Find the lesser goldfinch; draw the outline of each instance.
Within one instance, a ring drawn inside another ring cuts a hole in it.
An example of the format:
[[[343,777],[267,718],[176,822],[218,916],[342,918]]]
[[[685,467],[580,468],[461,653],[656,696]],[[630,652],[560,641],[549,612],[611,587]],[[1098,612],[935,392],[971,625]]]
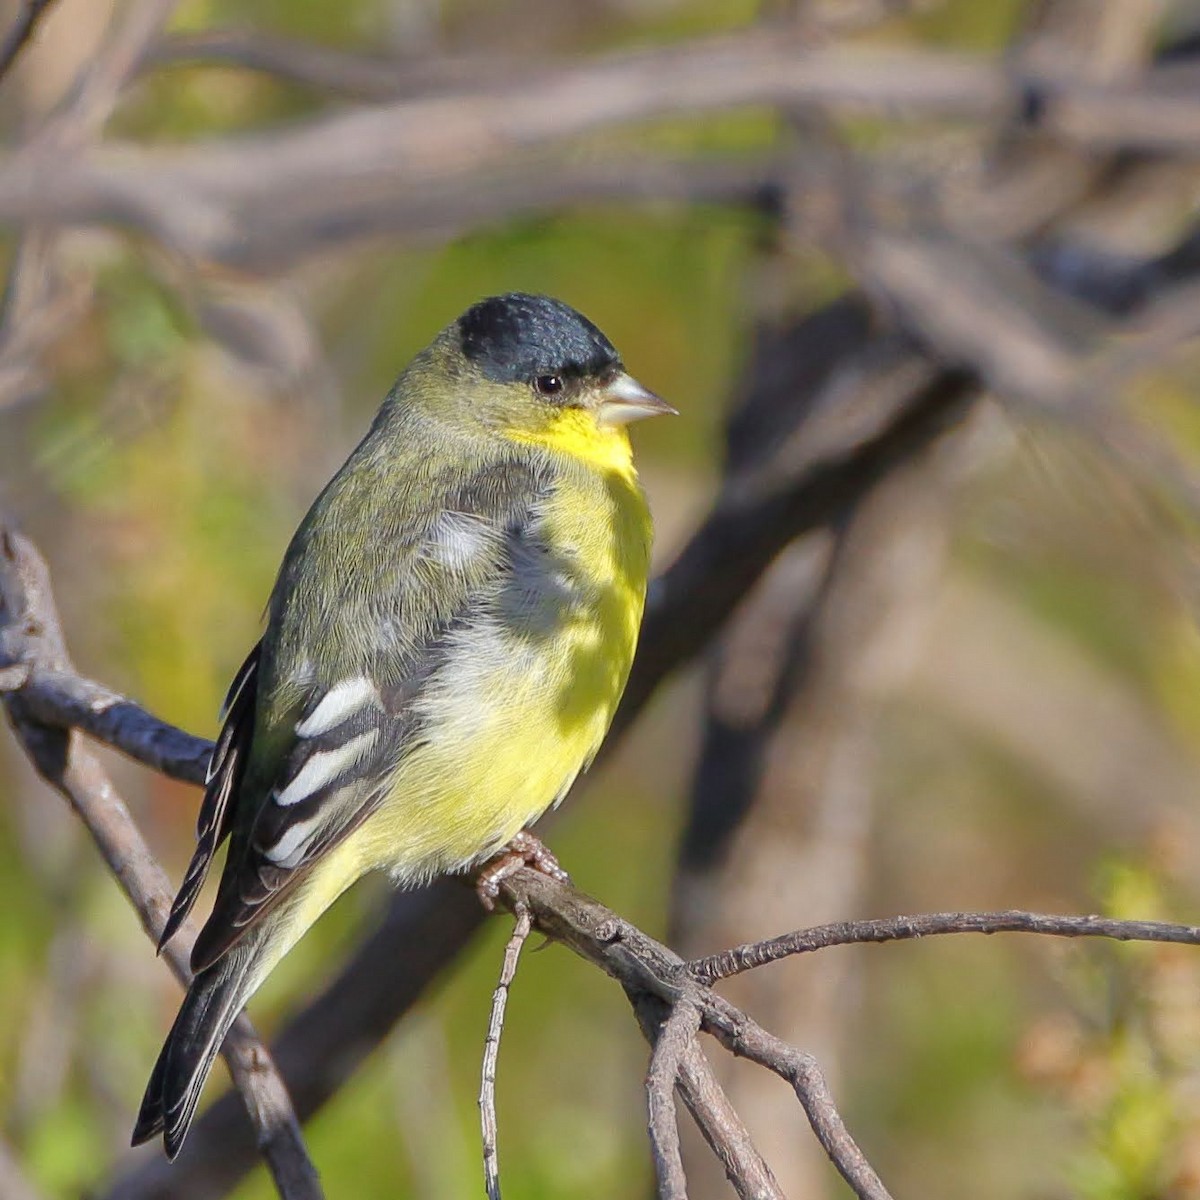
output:
[[[191,910],[219,844],[230,842],[215,906],[191,953],[195,976],[151,1076],[133,1134],[134,1145],[162,1132],[168,1157],[179,1152],[208,1073],[231,1023],[276,963],[340,894],[366,872],[383,868],[402,887],[485,863],[564,795],[603,740],[628,677],[643,609],[651,538],[651,518],[634,469],[626,424],[672,408],[626,373],[612,343],[581,313],[549,297],[515,293],[480,301],[439,334],[399,377],[361,443],[317,498],[289,545],[268,605],[266,629],[230,687],[198,823],[198,844],[162,936],[164,945]]]

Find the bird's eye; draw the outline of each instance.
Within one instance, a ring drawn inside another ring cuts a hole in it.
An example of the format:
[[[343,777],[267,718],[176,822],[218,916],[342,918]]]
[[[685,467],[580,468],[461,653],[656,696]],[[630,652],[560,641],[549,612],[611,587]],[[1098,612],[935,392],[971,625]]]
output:
[[[563,379],[557,375],[544,375],[534,379],[533,383],[534,389],[541,396],[553,396],[558,394],[562,391],[564,386]]]

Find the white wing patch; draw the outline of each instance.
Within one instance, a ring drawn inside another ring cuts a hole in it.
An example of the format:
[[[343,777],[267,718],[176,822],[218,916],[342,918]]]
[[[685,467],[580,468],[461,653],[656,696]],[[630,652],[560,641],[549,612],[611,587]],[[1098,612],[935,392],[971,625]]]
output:
[[[488,521],[472,514],[445,510],[434,520],[425,548],[425,556],[453,570],[461,570],[476,556],[487,549],[488,543],[496,537],[496,530]]]
[[[275,803],[284,807],[297,804],[323,787],[362,758],[379,736],[378,729],[371,729],[349,740],[340,747],[313,754],[287,786],[274,797]]]
[[[263,851],[265,857],[277,865],[286,868],[293,868],[299,864],[305,854],[311,834],[322,824],[322,814],[318,814],[289,826],[275,843]]]
[[[319,736],[336,728],[368,703],[377,703],[379,699],[377,689],[371,680],[363,676],[339,681],[326,693],[313,712],[296,725],[296,735],[305,739]]]

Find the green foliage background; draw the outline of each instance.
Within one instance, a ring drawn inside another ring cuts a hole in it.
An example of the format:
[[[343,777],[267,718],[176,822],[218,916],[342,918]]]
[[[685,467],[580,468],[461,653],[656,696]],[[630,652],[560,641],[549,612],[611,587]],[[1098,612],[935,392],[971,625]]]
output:
[[[609,333],[636,374],[676,403],[684,417],[637,430],[640,463],[658,516],[663,561],[704,510],[720,465],[720,417],[747,348],[763,231],[757,218],[716,209],[582,210],[478,230],[446,246],[388,240],[323,255],[271,280],[214,277],[180,289],[174,267],[138,240],[98,231],[73,240],[71,252],[98,283],[93,315],[54,351],[48,395],[0,417],[0,501],[47,547],[79,665],[186,728],[211,736],[222,691],[255,635],[275,566],[295,523],[408,357],[476,297],[514,288],[553,292],[581,308]],[[1094,1200],[1200,1195],[1199,970],[1194,957],[1152,947],[1058,947],[969,941],[867,951],[846,1110],[897,1195],[1079,1195]],[[0,1127],[48,1197],[80,1196],[120,1160],[141,1088],[177,1002],[176,991],[77,827],[4,741],[0,764]],[[1134,916],[1194,914],[1196,892],[1173,874],[1170,829],[1155,843],[1112,846],[1036,769],[940,712],[900,704],[885,720],[874,912],[1002,906],[1108,910]],[[1012,460],[980,483],[957,520],[953,568],[1067,641],[1163,720],[1192,762],[1200,751],[1200,650],[1165,567],[1153,519],[1108,466],[1060,433],[1034,429]],[[527,956],[513,993],[501,1061],[499,1103],[506,1196],[530,1200],[649,1194],[641,1087],[645,1053],[618,991],[558,947]],[[479,1194],[476,1075],[505,922],[497,921],[310,1128],[311,1148],[331,1197],[443,1197]],[[618,755],[581,788],[553,828],[552,844],[579,884],[652,932],[661,933],[690,761],[663,751],[695,741],[696,684],[684,679],[668,689]],[[272,126],[315,110],[313,95],[238,71],[175,67],[146,77],[115,121],[120,133],[163,142]],[[234,24],[372,52],[394,43],[398,5],[376,0],[191,0],[179,8],[177,30]],[[542,30],[547,51],[600,50],[741,27],[759,14],[748,0],[575,7]],[[382,885],[367,882],[345,899],[283,965],[252,1007],[267,1032],[325,980],[380,911]],[[206,322],[214,307],[237,301],[284,323],[295,310],[313,318],[323,362],[297,379],[218,343]],[[1023,3],[949,0],[883,26],[883,39],[998,53],[1013,34]],[[533,1],[444,0],[409,14],[448,48],[520,42],[548,11]],[[118,781],[175,879],[189,855],[197,793],[113,761]],[[689,152],[769,146],[778,130],[769,114],[662,123],[618,135],[632,145]],[[1193,394],[1176,380],[1151,393],[1172,436],[1194,456],[1200,439]],[[810,305],[844,286],[838,264],[815,253],[795,267],[794,303]],[[273,1194],[261,1168],[237,1193],[241,1200]],[[864,123],[856,137],[888,137]]]

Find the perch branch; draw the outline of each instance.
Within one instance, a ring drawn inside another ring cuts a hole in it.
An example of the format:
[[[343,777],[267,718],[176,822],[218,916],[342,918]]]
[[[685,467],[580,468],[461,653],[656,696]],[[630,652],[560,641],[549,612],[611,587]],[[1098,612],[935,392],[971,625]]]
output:
[[[808,1055],[770,1035],[743,1012],[689,976],[686,961],[601,904],[563,883],[548,887],[549,879],[525,868],[501,884],[501,896],[510,907],[527,907],[537,928],[615,978],[631,996],[647,992],[672,1008],[681,1003],[694,1007],[699,1016],[699,1026],[735,1054],[762,1065],[791,1084],[814,1132],[835,1166],[860,1200],[889,1200],[889,1195],[843,1123],[816,1062]]]
[[[649,1041],[656,1042],[650,1075],[653,1092],[651,1124],[657,1153],[662,1152],[662,1196],[684,1196],[671,1154],[673,1130],[665,1129],[670,1093],[667,1081],[681,1081],[696,1028],[711,1035],[734,1054],[750,1060],[780,1076],[792,1086],[812,1128],[832,1162],[858,1197],[884,1200],[888,1193],[843,1123],[818,1064],[811,1055],[774,1037],[739,1009],[710,990],[710,983],[741,970],[753,969],[786,956],[844,944],[901,940],[937,934],[1016,932],[1065,937],[1087,937],[1200,945],[1200,927],[1149,921],[1129,921],[1093,916],[1061,916],[1015,911],[996,913],[947,913],[873,921],[845,922],[796,932],[689,963],[593,899],[527,869],[506,880],[501,893],[507,904],[527,907],[536,928],[600,968],[621,983],[636,1006],[638,996],[651,996],[662,1007],[654,1018],[638,1017]]]

